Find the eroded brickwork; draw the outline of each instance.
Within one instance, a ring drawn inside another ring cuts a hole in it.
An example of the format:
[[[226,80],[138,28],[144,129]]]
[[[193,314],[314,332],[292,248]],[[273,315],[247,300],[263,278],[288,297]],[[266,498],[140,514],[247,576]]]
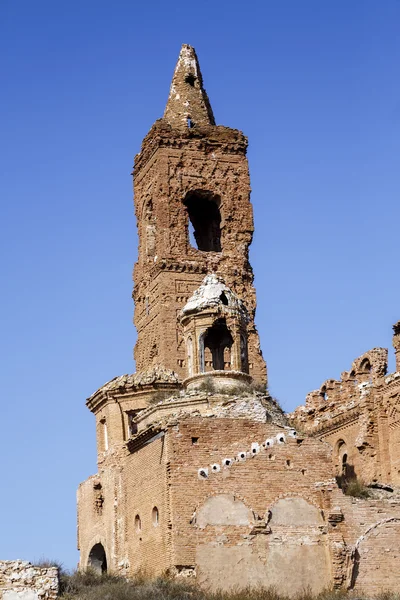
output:
[[[176,372],[184,379],[187,375],[187,354],[177,315],[207,273],[217,273],[245,304],[250,315],[248,330],[249,373],[259,382],[266,382],[266,370],[254,321],[256,299],[248,253],[254,229],[252,207],[250,201],[250,181],[246,155],[247,139],[240,131],[215,125],[202,82],[199,66],[193,49],[184,46],[180,55],[164,117],[156,122],[143,142],[141,152],[135,157],[134,174],[135,207],[139,237],[139,258],[134,270],[135,325],[138,331],[138,338],[135,349],[135,361],[139,372],[158,362]],[[189,228],[193,227],[193,236],[189,235]]]
[[[339,476],[357,477],[368,483],[377,482],[396,485],[400,484],[400,371],[387,375],[388,350],[381,348],[374,348],[354,361],[349,371],[342,373],[340,382],[332,379],[325,381],[320,389],[308,394],[305,405],[297,408],[291,416],[292,421],[303,431],[329,442],[333,449],[333,458],[335,473]],[[398,370],[399,332],[399,323],[394,326],[393,345],[395,349]]]

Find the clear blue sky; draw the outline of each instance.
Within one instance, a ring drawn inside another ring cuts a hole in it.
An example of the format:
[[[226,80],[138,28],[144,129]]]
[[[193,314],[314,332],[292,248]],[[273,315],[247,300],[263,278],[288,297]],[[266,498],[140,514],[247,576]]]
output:
[[[134,370],[132,351],[136,335],[132,324],[131,273],[137,249],[130,174],[134,156],[153,121],[162,115],[180,45],[186,42],[196,47],[217,123],[242,129],[248,136],[256,230],[251,255],[258,295],[257,321],[268,366],[271,391],[288,411],[303,402],[306,393],[350,367],[353,359],[373,346],[391,346],[391,325],[400,318],[399,247],[400,67],[400,2],[396,0],[282,0],[175,2],[118,0],[0,0],[0,163],[2,287],[1,302],[1,368],[2,380],[0,536],[0,559],[56,557],[69,567],[76,563],[75,491],[79,482],[96,471],[94,418],[85,406],[85,398],[111,377]]]

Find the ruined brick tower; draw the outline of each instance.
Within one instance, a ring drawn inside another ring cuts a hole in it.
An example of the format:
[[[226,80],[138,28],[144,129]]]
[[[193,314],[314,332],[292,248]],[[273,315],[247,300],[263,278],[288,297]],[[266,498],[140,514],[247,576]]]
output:
[[[139,238],[139,256],[134,271],[135,326],[139,332],[134,354],[138,372],[158,364],[176,372],[183,380],[189,375],[187,349],[178,316],[179,312],[207,274],[216,274],[245,305],[248,313],[246,332],[241,339],[241,353],[246,355],[239,366],[230,354],[231,343],[224,316],[206,338],[202,370],[246,370],[257,382],[266,383],[266,366],[261,354],[258,334],[254,322],[256,298],[248,252],[254,230],[247,157],[247,139],[240,131],[216,125],[210,103],[204,87],[196,54],[192,46],[182,45],[163,118],[157,120],[143,142],[141,151],[134,160],[134,196]],[[219,361],[214,349],[219,339],[222,344]]]

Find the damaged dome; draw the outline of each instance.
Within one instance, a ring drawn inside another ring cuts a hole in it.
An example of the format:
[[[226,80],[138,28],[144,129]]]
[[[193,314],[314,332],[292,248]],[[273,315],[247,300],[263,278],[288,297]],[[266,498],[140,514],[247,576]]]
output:
[[[222,278],[213,273],[206,276],[199,288],[195,291],[181,311],[181,315],[187,315],[199,312],[209,308],[214,308],[223,307],[229,311],[239,313],[248,322],[248,314],[245,305],[229,287],[227,287]]]

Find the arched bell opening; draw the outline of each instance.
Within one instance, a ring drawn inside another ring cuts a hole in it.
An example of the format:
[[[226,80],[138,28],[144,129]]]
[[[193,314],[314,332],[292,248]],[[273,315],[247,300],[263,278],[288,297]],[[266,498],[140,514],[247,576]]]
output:
[[[243,332],[240,336],[240,355],[241,371],[244,373],[249,373],[249,369],[248,354],[247,340]]]
[[[231,350],[233,343],[233,338],[226,324],[226,320],[222,318],[214,322],[213,327],[208,328],[201,338],[200,341],[200,362],[203,373],[205,369],[205,361],[204,359],[207,348],[211,352],[212,368],[214,370],[231,370]]]
[[[202,190],[190,191],[185,197],[184,202],[188,215],[188,234],[191,245],[199,250],[207,252],[221,252],[221,228],[220,197],[208,191]]]
[[[96,543],[92,548],[89,554],[88,563],[88,567],[92,569],[99,574],[103,574],[107,572],[107,562],[105,550],[101,543]]]

